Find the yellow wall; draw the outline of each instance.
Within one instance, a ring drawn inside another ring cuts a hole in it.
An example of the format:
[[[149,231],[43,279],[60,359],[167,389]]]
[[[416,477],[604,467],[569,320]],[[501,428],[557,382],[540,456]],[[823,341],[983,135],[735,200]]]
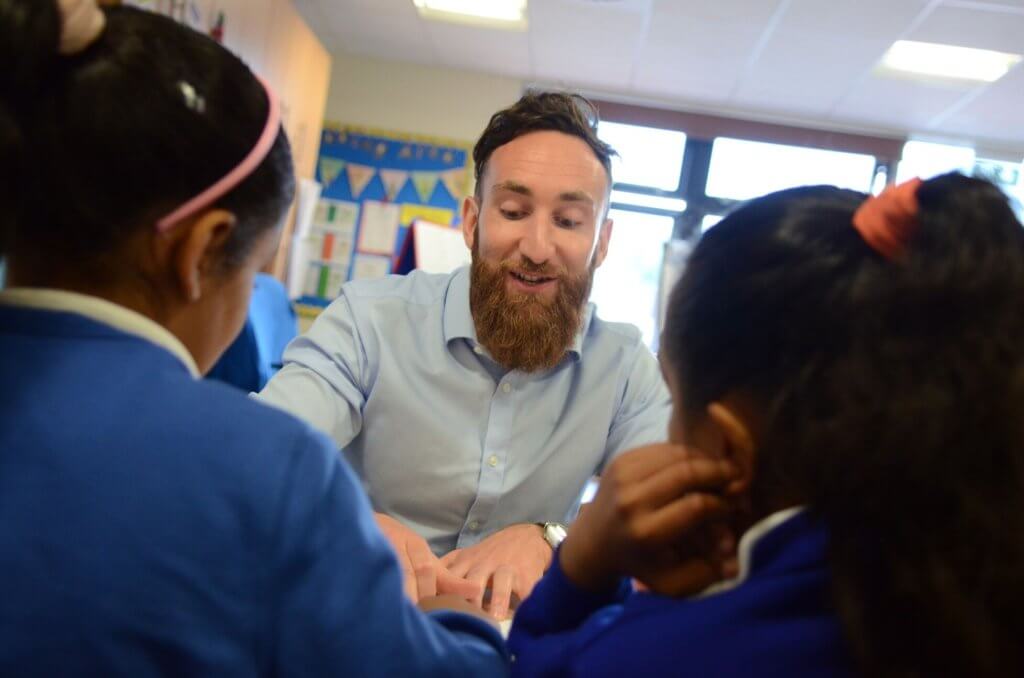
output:
[[[325,116],[327,121],[437,137],[457,141],[474,142],[493,113],[519,99],[523,85],[521,80],[445,68],[377,60],[336,53],[332,55],[332,75]]]
[[[226,17],[224,45],[241,56],[255,72],[266,78],[281,99],[283,122],[291,143],[297,176],[312,177],[315,170],[322,121],[331,68],[331,57],[295,9],[291,0],[199,0],[199,5],[208,23],[212,21],[218,11],[223,11]]]

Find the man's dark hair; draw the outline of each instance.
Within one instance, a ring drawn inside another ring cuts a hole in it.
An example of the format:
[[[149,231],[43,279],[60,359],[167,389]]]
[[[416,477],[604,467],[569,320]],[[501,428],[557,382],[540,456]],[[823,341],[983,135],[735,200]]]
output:
[[[578,137],[588,144],[605,169],[611,183],[611,157],[617,154],[612,147],[598,138],[597,127],[599,120],[597,108],[582,95],[562,92],[548,92],[528,91],[515,104],[494,114],[473,149],[477,187],[476,192],[480,195],[480,182],[492,153],[498,148],[521,136],[538,131],[556,131]]]

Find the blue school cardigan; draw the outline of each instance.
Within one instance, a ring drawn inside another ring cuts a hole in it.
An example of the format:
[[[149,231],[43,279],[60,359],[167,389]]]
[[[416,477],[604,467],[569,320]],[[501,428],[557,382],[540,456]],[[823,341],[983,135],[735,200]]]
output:
[[[404,599],[399,565],[374,522],[367,498],[330,441],[290,416],[266,406],[225,385],[193,378],[183,361],[161,346],[76,313],[0,305],[0,638],[0,676],[324,676],[503,675],[507,668],[501,636],[484,621],[456,613],[422,614]]]
[[[755,539],[741,540],[741,577],[728,588],[690,599],[677,599],[646,593],[633,593],[627,581],[603,595],[584,592],[568,580],[558,565],[558,558],[516,614],[509,640],[514,676],[682,676],[725,678],[734,677],[853,676],[853,665],[830,602],[825,530],[805,512],[789,513]]]

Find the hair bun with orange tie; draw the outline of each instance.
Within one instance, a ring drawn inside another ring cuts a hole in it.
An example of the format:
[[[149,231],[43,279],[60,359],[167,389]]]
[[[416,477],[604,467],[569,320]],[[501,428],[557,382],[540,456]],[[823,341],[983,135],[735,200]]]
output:
[[[915,231],[918,223],[917,216],[919,207],[916,193],[922,184],[922,179],[916,178],[897,185],[890,185],[879,196],[869,197],[853,215],[853,226],[860,234],[867,244],[888,260],[895,260],[904,253],[907,243]]]

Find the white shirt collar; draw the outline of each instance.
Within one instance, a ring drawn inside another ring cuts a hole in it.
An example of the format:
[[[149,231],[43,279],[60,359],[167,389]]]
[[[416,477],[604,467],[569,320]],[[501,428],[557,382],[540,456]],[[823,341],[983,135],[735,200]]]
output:
[[[736,577],[716,583],[693,597],[701,598],[728,591],[742,584],[749,577],[753,552],[756,545],[763,537],[782,524],[804,511],[805,506],[796,506],[773,513],[760,520],[746,531],[740,539],[738,550],[739,571]]]
[[[168,330],[146,316],[101,298],[63,290],[38,288],[10,288],[0,291],[0,304],[60,312],[68,312],[82,315],[121,331],[138,336],[169,351],[182,362],[194,378],[199,378],[200,374],[193,357],[181,341]]]

